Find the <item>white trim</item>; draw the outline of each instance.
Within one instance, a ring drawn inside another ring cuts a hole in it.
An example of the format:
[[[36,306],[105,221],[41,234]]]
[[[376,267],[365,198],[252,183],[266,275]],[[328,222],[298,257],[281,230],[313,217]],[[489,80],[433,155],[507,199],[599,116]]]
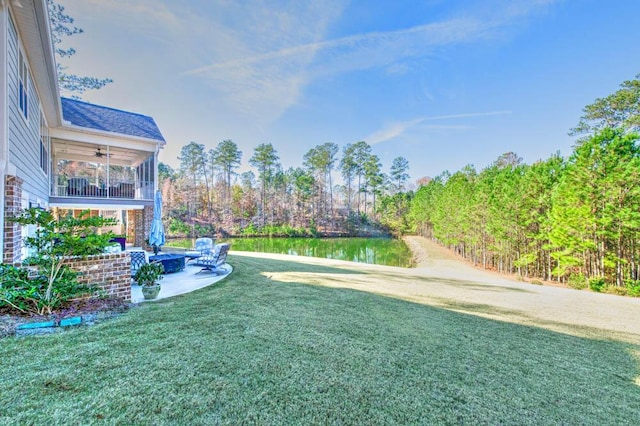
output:
[[[66,127],[50,128],[49,136],[54,139],[91,143],[99,145],[109,145],[117,147],[134,149],[141,151],[155,152],[157,147],[161,145],[161,141],[151,139],[134,137],[111,132],[105,132],[89,130],[85,128],[77,126],[64,126]]]
[[[104,204],[86,203],[72,203],[74,204],[64,203],[50,202],[48,206],[52,208],[55,207],[70,210],[74,209],[81,210],[87,209],[100,210],[144,210],[145,205]]]
[[[73,132],[94,135],[98,137],[102,137],[124,139],[136,142],[152,143],[163,147],[166,143],[166,141],[143,137],[114,132],[99,130],[75,125],[66,122],[55,130],[65,131],[65,130]]]

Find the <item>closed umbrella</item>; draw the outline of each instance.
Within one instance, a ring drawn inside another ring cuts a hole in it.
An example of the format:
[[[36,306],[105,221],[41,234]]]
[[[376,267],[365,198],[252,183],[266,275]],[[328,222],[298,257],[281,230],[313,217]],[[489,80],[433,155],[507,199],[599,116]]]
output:
[[[155,195],[154,204],[154,213],[150,231],[149,244],[154,247],[154,251],[157,251],[157,247],[164,245],[165,241],[165,234],[164,227],[162,221],[162,195],[160,190],[157,190]]]

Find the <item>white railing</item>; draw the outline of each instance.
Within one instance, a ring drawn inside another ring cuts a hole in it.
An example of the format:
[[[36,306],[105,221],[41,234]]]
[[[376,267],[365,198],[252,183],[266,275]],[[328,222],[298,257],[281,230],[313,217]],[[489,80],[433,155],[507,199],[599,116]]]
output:
[[[86,198],[152,200],[154,195],[154,185],[152,181],[124,181],[110,182],[107,184],[96,184],[91,182],[89,178],[83,177],[60,175],[53,175],[52,196],[59,197]]]

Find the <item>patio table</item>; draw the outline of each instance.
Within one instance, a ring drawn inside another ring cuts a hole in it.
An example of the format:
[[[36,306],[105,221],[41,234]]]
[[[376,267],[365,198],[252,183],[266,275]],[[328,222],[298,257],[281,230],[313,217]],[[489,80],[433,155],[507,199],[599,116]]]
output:
[[[160,262],[163,266],[166,273],[171,273],[178,272],[183,270],[185,266],[185,255],[179,254],[161,254],[149,256],[149,262]]]

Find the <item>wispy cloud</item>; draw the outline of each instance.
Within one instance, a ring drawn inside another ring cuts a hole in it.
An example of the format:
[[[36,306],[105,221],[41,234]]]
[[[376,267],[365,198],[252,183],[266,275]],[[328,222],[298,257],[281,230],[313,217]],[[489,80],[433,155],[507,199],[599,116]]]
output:
[[[400,137],[411,129],[424,123],[430,121],[447,120],[452,119],[469,118],[504,115],[511,114],[511,111],[495,111],[457,114],[436,116],[416,118],[412,120],[390,123],[379,130],[375,131],[365,138],[368,143],[373,145]],[[446,130],[457,130],[470,128],[470,126],[465,124],[457,125],[423,125],[419,127],[423,130],[433,129]]]
[[[266,4],[259,0],[236,1],[220,0],[175,3],[168,0],[83,0],[82,7],[95,9],[96,13],[116,20],[119,25],[157,39],[166,45],[168,51],[184,65],[182,76],[188,79],[198,79],[213,90],[212,94],[220,108],[238,113],[247,118],[267,124],[301,101],[305,88],[316,79],[376,68],[382,69],[390,76],[411,72],[411,59],[425,58],[448,46],[491,39],[500,35],[503,28],[555,0],[511,0],[507,6],[496,0],[482,0],[475,3],[486,6],[473,10],[467,7],[451,18],[390,31],[373,31],[328,39],[331,30],[343,17],[349,0],[326,0],[322,2],[300,2],[296,0],[283,0]]]

